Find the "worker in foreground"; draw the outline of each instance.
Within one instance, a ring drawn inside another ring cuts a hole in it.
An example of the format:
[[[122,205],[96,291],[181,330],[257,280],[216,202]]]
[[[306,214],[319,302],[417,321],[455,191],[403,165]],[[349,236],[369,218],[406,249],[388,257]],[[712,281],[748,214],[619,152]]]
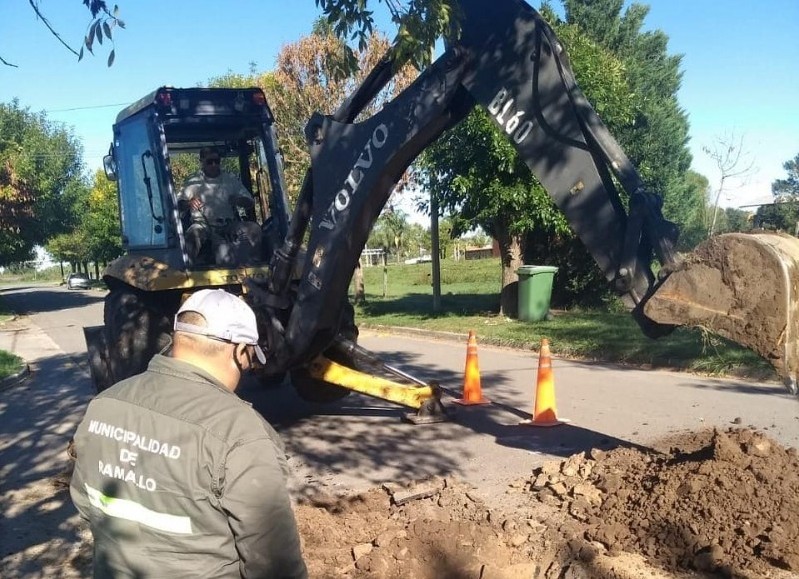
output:
[[[257,360],[266,361],[260,348],[255,314],[241,299],[222,290],[202,290],[193,294],[180,308],[175,318],[172,356],[156,355],[145,372],[123,381],[98,395],[90,404],[73,440],[76,459],[70,494],[82,517],[89,521],[94,540],[94,577],[249,577],[304,578],[308,574],[301,554],[300,541],[287,487],[288,469],[281,440],[269,424],[234,393],[243,372]]]

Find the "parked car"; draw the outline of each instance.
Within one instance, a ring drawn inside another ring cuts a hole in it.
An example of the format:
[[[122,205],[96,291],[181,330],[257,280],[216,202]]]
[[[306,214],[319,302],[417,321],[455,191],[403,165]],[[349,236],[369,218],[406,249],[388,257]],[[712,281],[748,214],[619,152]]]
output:
[[[432,256],[428,255],[422,255],[422,256],[414,258],[407,259],[403,262],[406,264],[411,264],[428,263],[432,262]]]
[[[89,278],[86,274],[80,273],[70,273],[67,279],[66,284],[68,289],[89,289],[91,283]]]

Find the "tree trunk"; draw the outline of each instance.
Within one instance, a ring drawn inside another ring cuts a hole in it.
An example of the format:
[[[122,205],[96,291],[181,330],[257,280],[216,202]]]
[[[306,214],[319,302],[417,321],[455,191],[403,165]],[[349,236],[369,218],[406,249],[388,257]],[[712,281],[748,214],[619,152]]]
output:
[[[363,273],[361,260],[359,260],[354,273],[354,303],[359,304],[365,302],[365,289]]]
[[[501,255],[502,273],[502,286],[500,302],[500,315],[514,318],[518,317],[518,276],[516,272],[523,263],[523,236],[511,234],[505,228],[497,227],[496,233]]]

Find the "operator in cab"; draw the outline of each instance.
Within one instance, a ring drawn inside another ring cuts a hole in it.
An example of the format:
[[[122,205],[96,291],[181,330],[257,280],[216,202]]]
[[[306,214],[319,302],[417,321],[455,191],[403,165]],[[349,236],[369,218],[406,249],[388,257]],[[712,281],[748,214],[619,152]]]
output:
[[[189,211],[190,223],[185,234],[187,253],[196,264],[204,244],[210,243],[213,264],[224,266],[234,266],[251,263],[258,260],[261,254],[261,232],[257,222],[240,220],[238,209],[252,210],[254,203],[253,198],[235,175],[221,171],[221,156],[218,150],[212,147],[204,147],[198,155],[202,169],[188,179],[178,197],[178,208],[182,215]]]
[[[242,374],[257,361],[266,363],[260,347],[255,314],[243,300],[223,290],[207,290],[194,292],[179,309],[174,322],[174,341],[171,356],[156,355],[143,373],[120,382],[93,398],[74,437],[75,464],[69,491],[81,516],[89,522],[94,540],[94,577],[307,578],[307,572],[287,485],[289,473],[282,441],[272,427],[247,403],[234,394]]]

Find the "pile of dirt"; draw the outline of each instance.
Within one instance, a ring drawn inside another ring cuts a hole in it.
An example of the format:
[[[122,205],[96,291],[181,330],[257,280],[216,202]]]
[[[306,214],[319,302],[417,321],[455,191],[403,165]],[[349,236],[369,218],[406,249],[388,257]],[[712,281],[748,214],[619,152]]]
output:
[[[761,433],[746,429],[729,429],[687,434],[672,439],[664,452],[645,449],[621,448],[606,453],[598,450],[572,456],[565,461],[546,464],[534,472],[527,486],[540,501],[555,506],[583,524],[585,538],[606,547],[610,552],[635,551],[670,570],[696,570],[722,576],[758,577],[773,574],[779,569],[799,573],[799,458],[795,449],[784,449]]]
[[[298,506],[296,512],[311,577],[438,578],[604,578],[608,579],[670,577],[796,577],[799,569],[799,461],[796,450],[785,449],[761,433],[743,428],[682,434],[658,445],[658,449],[631,447],[606,451],[595,450],[545,464],[526,479],[512,485],[505,503],[515,505],[512,511],[488,507],[469,486],[451,480],[428,481],[400,490],[388,486],[345,498],[318,497]]]
[[[423,481],[400,491],[384,487],[353,496],[336,498],[320,496],[305,502],[295,509],[310,577],[325,579],[341,578],[366,579],[661,579],[683,577],[681,573],[665,573],[647,563],[642,556],[632,553],[616,553],[611,557],[600,543],[592,544],[582,538],[585,530],[579,523],[546,506],[530,501],[530,494],[521,492],[521,482],[516,489],[516,497],[527,499],[527,505],[518,504],[514,510],[489,508],[470,486],[451,480]]]

